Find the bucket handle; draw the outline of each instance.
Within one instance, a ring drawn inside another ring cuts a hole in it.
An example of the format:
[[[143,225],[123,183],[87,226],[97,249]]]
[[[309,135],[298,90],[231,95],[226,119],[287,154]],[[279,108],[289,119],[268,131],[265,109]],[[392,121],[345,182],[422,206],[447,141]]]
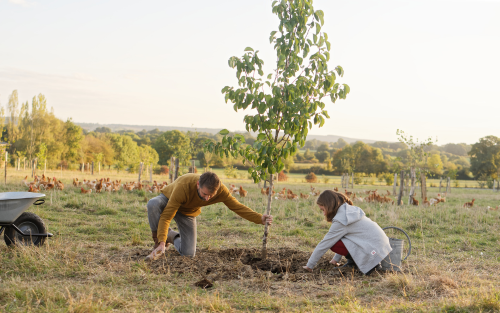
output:
[[[40,205],[45,203],[45,200],[43,199],[38,199],[32,204],[36,205]]]
[[[412,248],[411,240],[409,236],[403,229],[393,226],[389,226],[384,228],[383,229],[383,230],[390,229],[390,228],[398,230],[404,233],[407,238],[409,242],[409,250],[407,254],[404,259],[401,260],[404,261],[407,259],[411,252],[411,246]]]

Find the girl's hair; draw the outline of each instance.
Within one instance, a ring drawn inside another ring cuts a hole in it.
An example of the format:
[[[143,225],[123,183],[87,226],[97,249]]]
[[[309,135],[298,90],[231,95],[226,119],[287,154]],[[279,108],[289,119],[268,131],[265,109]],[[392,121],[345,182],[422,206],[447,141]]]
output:
[[[327,212],[326,217],[327,222],[331,222],[337,213],[338,209],[342,204],[347,203],[350,205],[353,205],[352,201],[345,195],[341,193],[330,190],[326,190],[321,193],[316,202],[317,204],[322,206],[326,208]]]

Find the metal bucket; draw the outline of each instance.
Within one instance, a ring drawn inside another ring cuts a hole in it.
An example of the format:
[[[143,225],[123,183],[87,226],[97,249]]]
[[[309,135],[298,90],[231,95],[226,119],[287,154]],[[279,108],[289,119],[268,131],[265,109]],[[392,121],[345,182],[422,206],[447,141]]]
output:
[[[403,252],[404,240],[400,239],[389,238],[389,242],[392,249],[392,251],[382,260],[381,265],[384,270],[397,271],[401,271],[401,265],[403,258]]]
[[[45,196],[45,194],[28,192],[7,192],[5,193],[0,193],[0,223],[9,224],[14,223],[19,216],[30,206],[38,199]]]

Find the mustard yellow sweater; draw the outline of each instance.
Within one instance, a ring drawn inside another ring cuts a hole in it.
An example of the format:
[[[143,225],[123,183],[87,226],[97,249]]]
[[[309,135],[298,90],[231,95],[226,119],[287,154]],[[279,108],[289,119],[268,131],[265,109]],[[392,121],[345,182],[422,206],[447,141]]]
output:
[[[167,205],[163,211],[160,217],[157,233],[158,240],[161,242],[166,242],[169,225],[177,212],[187,216],[197,217],[201,212],[201,207],[217,203],[222,202],[231,210],[243,218],[258,224],[262,224],[262,215],[254,211],[248,207],[240,203],[236,198],[232,196],[228,189],[225,185],[221,184],[215,196],[208,201],[201,199],[198,194],[197,185],[200,175],[196,174],[186,174],[179,177],[171,184],[164,187],[161,191],[169,200]]]

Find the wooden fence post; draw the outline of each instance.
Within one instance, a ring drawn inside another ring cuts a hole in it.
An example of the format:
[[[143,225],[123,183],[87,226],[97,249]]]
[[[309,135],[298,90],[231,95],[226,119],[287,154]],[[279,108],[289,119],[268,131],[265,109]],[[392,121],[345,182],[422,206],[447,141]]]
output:
[[[25,156],[23,160],[24,164],[24,170],[26,170],[26,158]]]
[[[139,184],[141,181],[141,177],[143,165],[143,162],[140,162],[139,167],[138,180]]]
[[[421,179],[422,183],[421,181],[422,191],[422,198],[425,200],[427,197],[426,182],[426,178],[424,173],[421,173]]]
[[[442,177],[440,177],[439,189],[439,193],[441,193],[442,183]]]
[[[401,170],[400,175],[400,188],[398,198],[397,205],[402,205],[402,200],[404,188],[404,170]]]
[[[170,167],[169,172],[169,177],[171,184],[174,180],[173,178],[174,176],[174,171],[175,157],[171,157]]]
[[[410,170],[411,182],[411,187],[409,197],[409,203],[410,205],[414,203],[413,202],[415,191],[415,168],[412,167]]]
[[[191,160],[191,167],[192,173],[195,173],[195,160]]]
[[[344,175],[342,172],[341,179],[341,188],[343,188],[344,184]]]
[[[393,191],[393,196],[396,196],[397,178],[397,173],[395,173],[394,176]]]
[[[83,175],[84,169],[84,163],[81,163],[81,172]]]
[[[94,161],[92,161],[91,166],[91,175],[94,175]]]
[[[177,157],[175,160],[175,169],[174,182],[177,179],[179,170],[179,160]]]
[[[449,176],[447,179],[447,190],[446,192],[451,194],[451,180]]]

